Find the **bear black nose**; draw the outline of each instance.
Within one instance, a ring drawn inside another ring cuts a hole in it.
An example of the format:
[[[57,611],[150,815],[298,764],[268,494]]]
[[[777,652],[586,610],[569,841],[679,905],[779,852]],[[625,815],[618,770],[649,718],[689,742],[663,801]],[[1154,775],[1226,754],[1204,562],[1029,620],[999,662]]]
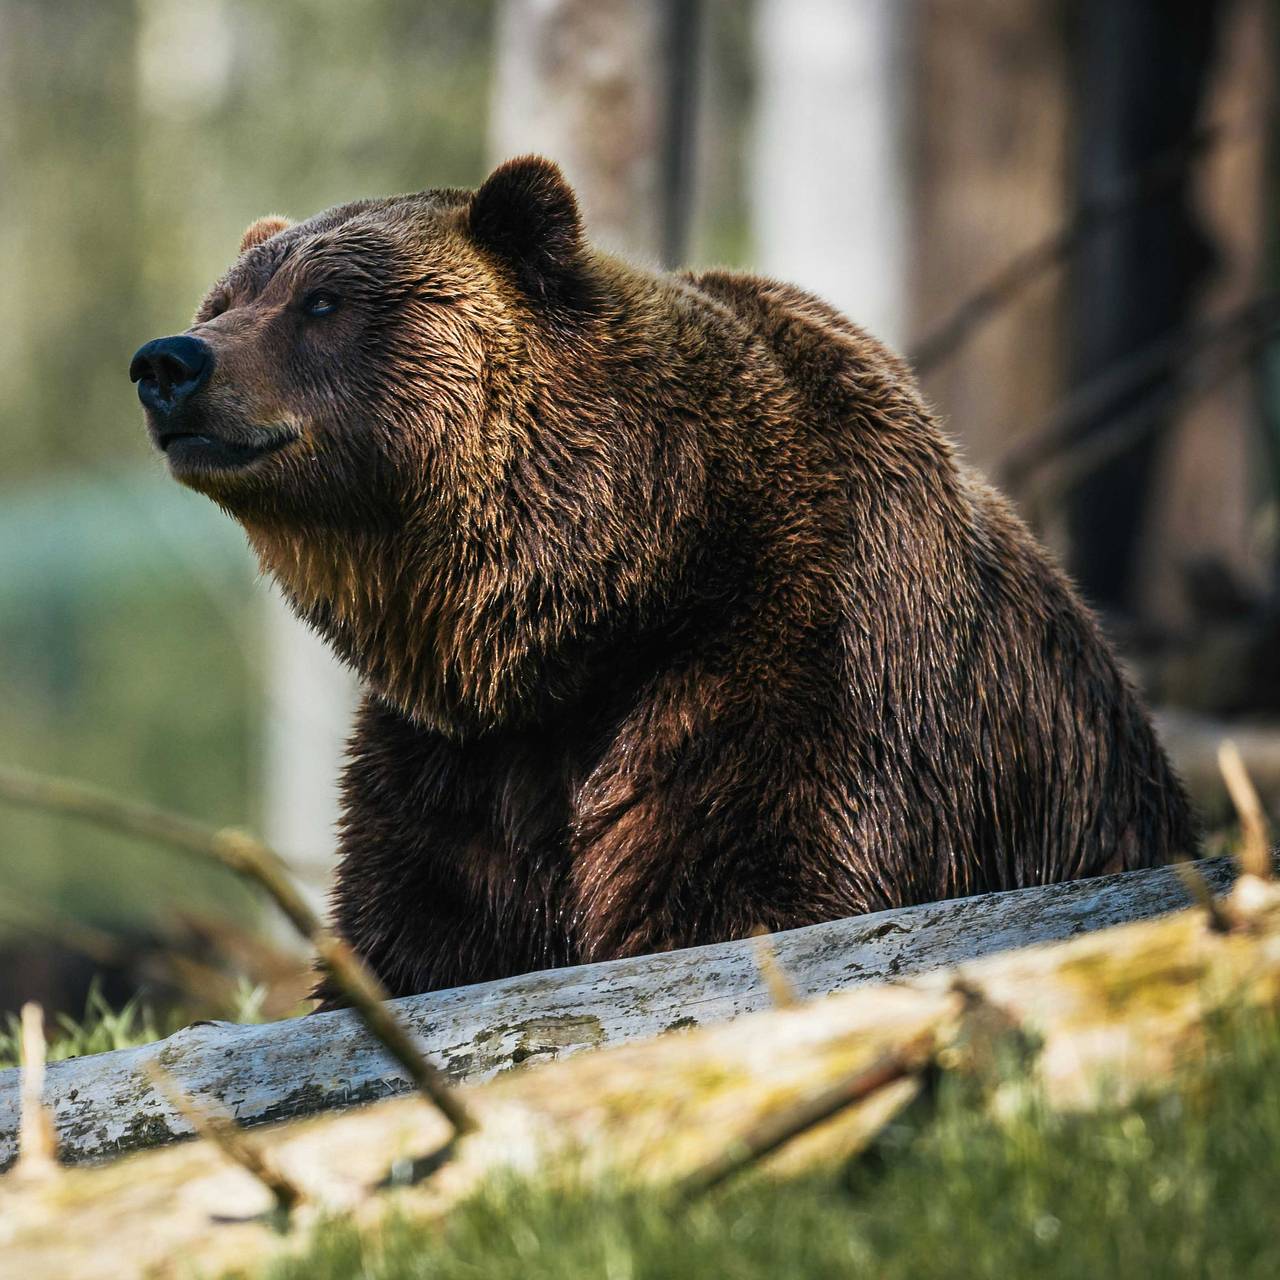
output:
[[[213,366],[213,351],[203,340],[185,335],[157,339],[144,344],[133,356],[129,370],[130,380],[138,383],[139,398],[145,406],[166,414],[174,411],[206,382]]]

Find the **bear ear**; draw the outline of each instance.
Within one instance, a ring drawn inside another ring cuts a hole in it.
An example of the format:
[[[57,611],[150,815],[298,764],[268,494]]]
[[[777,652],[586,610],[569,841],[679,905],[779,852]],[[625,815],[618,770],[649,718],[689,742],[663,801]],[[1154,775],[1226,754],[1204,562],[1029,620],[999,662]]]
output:
[[[258,219],[245,230],[240,243],[239,252],[241,254],[262,243],[279,232],[287,229],[293,225],[291,219],[278,215],[269,215]]]
[[[539,156],[525,156],[505,162],[494,171],[472,197],[468,223],[473,239],[511,265],[523,289],[535,300],[566,301],[576,281],[584,244],[582,223],[576,198],[558,165]]]

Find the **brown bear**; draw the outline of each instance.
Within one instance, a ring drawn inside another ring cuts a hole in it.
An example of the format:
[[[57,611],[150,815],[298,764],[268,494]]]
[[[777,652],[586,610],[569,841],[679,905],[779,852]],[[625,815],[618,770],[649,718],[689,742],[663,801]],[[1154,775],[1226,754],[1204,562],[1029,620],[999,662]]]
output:
[[[919,902],[1156,864],[1197,850],[1197,830],[1182,789],[1092,617],[1002,498],[962,465],[922,402],[904,362],[820,300],[784,283],[726,271],[662,274],[589,248],[573,194],[555,164],[528,157],[501,165],[476,192],[448,189],[347,204],[295,225],[274,217],[255,223],[186,334],[146,344],[131,364],[152,437],[176,477],[229,511],[299,612],[361,676],[366,690],[346,768],[335,925],[397,995],[548,967],[700,944]]]

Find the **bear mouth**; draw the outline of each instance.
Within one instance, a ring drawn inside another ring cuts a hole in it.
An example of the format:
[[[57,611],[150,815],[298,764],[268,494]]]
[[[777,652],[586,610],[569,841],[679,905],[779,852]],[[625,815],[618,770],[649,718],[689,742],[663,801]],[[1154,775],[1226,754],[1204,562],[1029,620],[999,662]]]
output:
[[[240,470],[279,450],[298,438],[297,433],[285,428],[250,428],[239,438],[231,439],[205,432],[178,429],[159,432],[157,444],[175,471],[189,472],[228,471]]]

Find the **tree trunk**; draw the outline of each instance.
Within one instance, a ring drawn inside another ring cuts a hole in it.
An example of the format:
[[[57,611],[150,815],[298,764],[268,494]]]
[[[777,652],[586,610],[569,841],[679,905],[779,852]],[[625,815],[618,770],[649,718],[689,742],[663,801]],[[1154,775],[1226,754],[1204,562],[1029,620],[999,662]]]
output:
[[[900,345],[906,337],[907,188],[904,161],[905,11],[899,0],[762,0],[757,9],[756,52],[759,70],[751,206],[760,271],[811,289],[889,345]]]

